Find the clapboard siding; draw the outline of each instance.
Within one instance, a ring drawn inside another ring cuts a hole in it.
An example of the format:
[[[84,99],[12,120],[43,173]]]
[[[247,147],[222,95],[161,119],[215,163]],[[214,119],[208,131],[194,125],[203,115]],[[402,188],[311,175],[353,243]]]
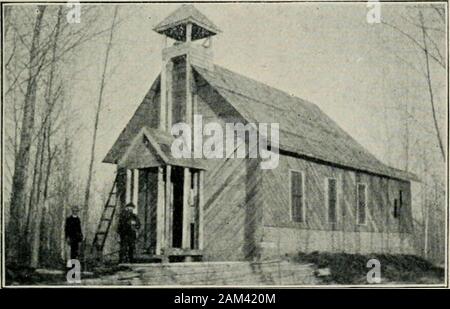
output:
[[[263,223],[264,227],[262,247],[267,247],[277,250],[281,247],[291,250],[297,246],[303,250],[310,251],[314,249],[322,250],[358,252],[365,251],[389,251],[402,252],[399,248],[404,247],[409,251],[410,241],[411,223],[411,207],[410,184],[406,182],[335,167],[330,165],[321,164],[301,158],[280,154],[279,166],[275,169],[262,171],[261,192],[264,196]],[[291,220],[289,199],[290,191],[289,174],[291,169],[303,172],[305,179],[305,222],[298,223]],[[326,178],[337,178],[338,203],[337,210],[337,223],[329,223],[327,218],[326,191]],[[357,224],[356,186],[358,182],[367,184],[366,224],[362,225]],[[400,218],[394,218],[393,214],[394,204],[394,198],[399,198],[399,190],[402,190],[403,206]],[[324,243],[319,245],[318,241]],[[286,242],[291,244],[291,248]]]
[[[379,176],[366,174],[316,163],[311,161],[280,154],[279,166],[275,169],[262,171],[263,179],[262,183],[265,199],[264,225],[268,225],[327,230],[341,230],[375,232],[380,231],[407,232],[411,212],[409,183]],[[289,203],[290,191],[289,174],[291,170],[304,172],[305,178],[305,212],[306,222],[299,223],[291,221]],[[335,178],[337,182],[338,197],[337,224],[328,223],[326,201],[326,178]],[[366,184],[367,190],[366,225],[357,225],[356,186],[358,182]],[[399,219],[393,219],[393,210],[394,198],[398,198],[400,189],[403,193],[403,212]]]

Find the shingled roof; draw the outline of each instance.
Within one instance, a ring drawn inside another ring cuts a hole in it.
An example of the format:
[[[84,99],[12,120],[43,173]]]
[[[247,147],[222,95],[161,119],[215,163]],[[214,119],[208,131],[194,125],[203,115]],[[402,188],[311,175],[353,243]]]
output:
[[[216,65],[212,70],[193,65],[194,72],[212,87],[247,121],[253,123],[280,123],[280,149],[284,151],[346,168],[363,171],[402,180],[417,180],[417,177],[413,174],[390,167],[380,161],[340,127],[318,107],[314,104],[269,86]],[[155,93],[159,84],[158,77],[144,100],[103,161],[109,163],[116,163],[125,152],[129,145],[131,140],[143,127],[148,125],[149,114],[151,110],[151,98]]]
[[[272,87],[215,65],[213,71],[194,65],[194,70],[202,77],[228,102],[249,122],[258,123],[280,123],[280,149],[314,159],[345,167],[349,167],[354,169],[405,180],[418,180],[415,175],[387,166],[381,162],[341,128],[316,105]]]

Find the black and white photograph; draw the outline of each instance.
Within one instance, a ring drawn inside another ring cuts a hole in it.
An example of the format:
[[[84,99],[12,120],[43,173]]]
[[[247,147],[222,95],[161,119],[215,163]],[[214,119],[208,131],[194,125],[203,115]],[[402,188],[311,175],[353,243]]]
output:
[[[448,288],[448,2],[382,2],[375,0],[355,2],[287,1],[102,2],[58,1],[1,2],[2,211],[2,288],[57,287],[184,288],[188,287],[309,288],[332,287],[394,288],[417,287]],[[274,303],[275,295],[263,294],[222,296],[224,302]],[[194,302],[180,295],[173,303]]]

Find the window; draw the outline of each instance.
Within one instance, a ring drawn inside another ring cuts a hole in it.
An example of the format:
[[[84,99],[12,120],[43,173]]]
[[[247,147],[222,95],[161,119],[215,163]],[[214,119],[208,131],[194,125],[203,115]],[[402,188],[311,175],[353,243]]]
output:
[[[394,218],[398,218],[399,216],[399,210],[398,203],[398,199],[394,199],[394,212],[393,214]]]
[[[304,222],[304,173],[297,171],[290,171],[291,194],[291,214],[293,222]]]
[[[331,223],[336,223],[337,221],[337,180],[333,178],[328,178],[326,184],[327,199],[328,217],[328,222]]]
[[[394,218],[399,218],[400,216],[401,210],[403,205],[403,201],[402,192],[400,189],[399,194],[399,199],[394,199]]]
[[[367,195],[367,189],[366,184],[359,184],[361,183],[357,184],[357,223],[361,225],[367,224],[366,223],[366,215]]]

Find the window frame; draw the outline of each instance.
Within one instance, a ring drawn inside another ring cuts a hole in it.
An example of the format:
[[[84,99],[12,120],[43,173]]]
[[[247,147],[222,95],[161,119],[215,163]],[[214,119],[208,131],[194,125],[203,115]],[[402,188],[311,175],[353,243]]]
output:
[[[401,217],[402,209],[404,205],[403,195],[403,191],[404,190],[400,189],[398,191],[398,198],[394,198],[394,205],[393,218],[398,220]]]
[[[339,211],[339,183],[339,179],[336,177],[326,177],[325,180],[325,194],[326,214],[326,222],[329,224],[337,224],[339,221],[338,217]],[[329,180],[335,180],[335,192],[336,196],[335,201],[335,221],[330,221],[329,212]]]
[[[290,221],[296,223],[305,223],[306,221],[306,214],[305,207],[306,209],[305,198],[305,172],[301,170],[291,169],[289,169],[289,205],[290,217]],[[295,221],[293,215],[293,207],[292,194],[293,196],[292,187],[292,177],[293,173],[298,173],[302,175],[302,195],[301,202],[302,200],[301,214],[302,220],[300,221]]]
[[[359,182],[357,182],[356,185],[356,224],[362,226],[366,226],[367,224],[367,218],[368,198],[368,187],[367,183]],[[364,208],[365,208],[364,215],[364,222],[360,222],[360,207],[359,190],[359,186],[362,185],[364,186],[365,203]]]

